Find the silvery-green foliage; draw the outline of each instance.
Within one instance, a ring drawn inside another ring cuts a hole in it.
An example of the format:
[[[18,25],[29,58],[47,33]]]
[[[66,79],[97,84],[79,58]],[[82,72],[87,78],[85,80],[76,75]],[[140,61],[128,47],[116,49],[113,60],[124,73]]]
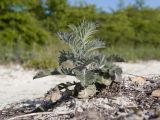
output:
[[[94,33],[98,30],[96,30],[97,26],[96,24],[91,22],[87,22],[83,21],[80,25],[77,26],[73,25],[69,25],[69,27],[71,30],[72,31],[68,33],[64,32],[59,32],[58,35],[60,39],[66,42],[69,46],[73,53],[76,58],[84,58],[88,55],[93,51],[101,48],[105,48],[105,43],[97,39],[98,40],[96,40],[92,38]]]
[[[75,58],[73,53],[72,52],[66,51],[62,50],[64,51],[60,51],[59,61],[59,65],[62,65],[60,64],[66,61],[69,60],[75,61]]]
[[[95,75],[97,74],[91,71],[89,71],[85,68],[81,69],[83,70],[76,70],[78,69],[73,70],[75,75],[76,75],[77,79],[79,79],[81,83],[81,85],[84,87],[88,87],[86,86],[91,85],[95,83],[96,83],[96,78]]]
[[[93,54],[88,55],[88,58],[90,58],[90,62],[87,66],[87,68],[91,70],[102,69],[106,64],[107,63],[106,58],[103,54],[98,53],[98,54],[93,53]]]
[[[85,58],[86,59],[82,58],[81,59],[76,57],[75,57],[73,53],[68,51],[60,51],[59,61],[59,65],[62,65],[65,61],[70,60],[71,61],[76,65],[74,66],[79,66],[88,64],[89,63],[89,59]]]
[[[52,69],[53,70],[42,70],[37,73],[33,78],[34,79],[35,79],[47,76],[52,75],[52,71],[56,71]]]
[[[60,75],[74,75],[74,72],[73,74],[72,69],[68,68],[60,67],[57,69]]]
[[[116,76],[117,75],[121,75],[122,73],[122,69],[119,67],[111,63],[107,63],[109,64],[105,64],[105,65],[101,70],[103,74],[104,72],[104,77],[107,78],[112,78],[110,79],[115,80]]]
[[[59,67],[55,69],[55,70],[51,72],[53,76],[54,75],[57,74],[72,75],[76,77],[81,81],[77,84],[75,84],[74,92],[74,96],[76,93],[78,97],[83,98],[93,96],[96,92],[96,83],[102,84],[108,87],[111,83],[113,81],[120,78],[122,73],[122,69],[117,66],[107,61],[107,59],[105,55],[101,54],[96,50],[100,49],[105,48],[105,44],[101,41],[93,38],[93,34],[95,34],[97,26],[97,25],[91,22],[87,22],[83,21],[80,25],[76,26],[75,25],[71,25],[68,27],[72,30],[68,33],[69,32],[59,32],[58,35],[60,39],[66,42],[69,46],[71,50],[72,51],[62,51],[60,52],[59,61]],[[65,85],[65,89],[67,89],[67,86],[72,86],[72,84],[63,84],[62,89]]]

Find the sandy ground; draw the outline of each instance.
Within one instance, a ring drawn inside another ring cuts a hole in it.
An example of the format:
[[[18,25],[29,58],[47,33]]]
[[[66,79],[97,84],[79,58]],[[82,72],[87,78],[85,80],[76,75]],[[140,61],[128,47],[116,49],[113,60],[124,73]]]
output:
[[[117,63],[117,65],[119,65],[123,70],[123,75],[127,75],[131,74],[136,75],[149,76],[160,75],[160,61],[145,61],[147,62],[139,61],[141,62],[133,63],[122,63],[124,62],[120,63]]]
[[[32,99],[40,97],[44,97],[43,96],[49,89],[62,82],[73,81],[77,79],[71,76],[50,76],[33,80],[33,76],[38,72],[34,70],[24,70],[21,66],[17,65],[12,65],[10,66],[0,66],[0,108],[6,105],[7,104],[19,101],[28,99]]]
[[[38,97],[42,97],[46,91],[53,87],[57,84],[61,83],[62,81],[64,82],[77,80],[76,79],[75,77],[67,76],[49,76],[47,77],[34,80],[33,81],[33,76],[35,75],[37,71],[33,70],[24,70],[21,66],[17,65],[3,66],[1,64],[0,69],[0,108],[9,103],[17,102],[22,100],[38,98]],[[145,75],[160,74],[160,61],[148,61],[148,62],[128,63],[115,63],[122,67],[122,68],[124,72],[123,76],[125,76],[130,74],[139,75]]]

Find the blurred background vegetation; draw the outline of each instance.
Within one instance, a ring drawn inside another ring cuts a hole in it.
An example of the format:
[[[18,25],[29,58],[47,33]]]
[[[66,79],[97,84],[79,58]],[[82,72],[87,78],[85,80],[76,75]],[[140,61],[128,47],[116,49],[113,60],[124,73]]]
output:
[[[146,60],[155,59],[160,60],[160,8],[153,8],[145,6],[144,0],[135,0],[135,3],[124,7],[122,2],[119,2],[117,9],[107,12],[97,8],[95,5],[86,4],[81,2],[76,6],[70,5],[67,0],[0,0],[0,61],[2,64],[11,62],[20,63],[25,66],[28,67],[42,68],[55,67],[57,64],[58,51],[64,49],[68,49],[66,45],[57,39],[56,33],[60,31],[68,31],[67,25],[72,24],[76,24],[80,22],[84,19],[88,21],[92,21],[98,23],[100,27],[97,36],[106,42],[107,47],[104,51],[105,54],[117,54],[119,55],[128,61],[129,60],[135,61],[136,60]]]

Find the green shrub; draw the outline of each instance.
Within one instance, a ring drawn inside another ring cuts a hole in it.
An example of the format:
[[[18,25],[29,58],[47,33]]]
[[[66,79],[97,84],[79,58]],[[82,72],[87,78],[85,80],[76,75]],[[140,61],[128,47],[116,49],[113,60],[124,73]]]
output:
[[[38,54],[38,50],[43,48],[44,47],[49,46],[52,44],[53,47],[57,45],[55,44],[58,44],[56,39],[52,37],[50,33],[44,30],[36,19],[30,14],[26,12],[6,12],[6,13],[0,16],[0,44],[1,50],[0,48],[0,53],[4,53],[0,55],[0,60],[3,61],[16,61],[24,63],[22,62],[29,60],[33,58],[35,54],[36,49]],[[39,47],[41,46],[42,48]]]

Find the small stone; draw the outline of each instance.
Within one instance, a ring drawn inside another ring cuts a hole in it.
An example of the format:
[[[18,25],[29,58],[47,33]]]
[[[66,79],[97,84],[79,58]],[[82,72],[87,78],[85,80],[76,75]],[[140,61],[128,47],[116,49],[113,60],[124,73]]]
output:
[[[26,103],[22,105],[25,107],[29,107],[31,105],[27,103]]]
[[[78,107],[77,110],[79,112],[83,112],[83,109],[80,107]]]
[[[78,94],[78,98],[84,99],[94,96],[96,93],[97,92],[96,89],[95,85],[89,85],[89,86],[85,88],[85,89],[80,91]]]
[[[61,94],[58,88],[59,87],[55,87],[53,90],[49,91],[50,92],[46,94],[45,99],[49,101],[50,100],[54,103],[60,99],[61,98]]]
[[[52,93],[51,100],[53,103],[57,101],[61,98],[61,94],[57,93]]]
[[[131,81],[138,84],[139,85],[144,85],[146,83],[146,79],[143,77],[133,77],[135,78],[131,78]]]
[[[35,104],[36,108],[42,105],[40,104],[36,104],[36,106]]]
[[[160,97],[160,89],[159,89],[152,91],[152,92],[151,96],[156,97]]]

